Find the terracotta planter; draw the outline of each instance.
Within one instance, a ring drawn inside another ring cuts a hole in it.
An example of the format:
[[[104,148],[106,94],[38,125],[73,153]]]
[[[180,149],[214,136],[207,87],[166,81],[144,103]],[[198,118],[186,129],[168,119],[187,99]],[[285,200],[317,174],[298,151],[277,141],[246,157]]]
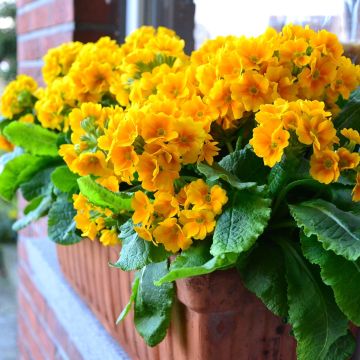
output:
[[[296,343],[289,333],[289,327],[284,325],[281,320],[268,311],[260,301],[243,287],[236,270],[220,271],[209,275],[183,280],[177,282],[177,300],[174,308],[171,326],[165,340],[154,348],[148,347],[136,332],[131,313],[125,320],[123,324],[115,325],[116,318],[129,300],[133,275],[110,267],[107,262],[116,260],[119,252],[119,248],[106,248],[95,242],[85,240],[80,243],[69,247],[57,246],[60,265],[67,279],[96,315],[110,334],[118,341],[133,359],[146,360],[200,360],[277,359],[289,360],[296,359],[295,351]]]

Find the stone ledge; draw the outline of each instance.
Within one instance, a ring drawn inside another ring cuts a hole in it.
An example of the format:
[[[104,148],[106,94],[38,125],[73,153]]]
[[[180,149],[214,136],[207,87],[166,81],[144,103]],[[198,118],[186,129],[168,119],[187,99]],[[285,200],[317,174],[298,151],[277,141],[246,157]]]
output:
[[[19,242],[19,260],[19,266],[24,262],[25,268],[29,267],[31,281],[43,297],[47,305],[54,313],[55,317],[61,326],[65,331],[69,339],[82,358],[88,360],[102,360],[105,358],[108,360],[128,360],[130,359],[125,352],[106,331],[93,314],[85,304],[68,284],[62,274],[57,259],[55,245],[49,240],[45,238],[29,238],[21,236]],[[65,360],[69,359],[74,360],[78,360],[63,352],[61,357]],[[22,259],[24,252],[26,253],[26,259]]]

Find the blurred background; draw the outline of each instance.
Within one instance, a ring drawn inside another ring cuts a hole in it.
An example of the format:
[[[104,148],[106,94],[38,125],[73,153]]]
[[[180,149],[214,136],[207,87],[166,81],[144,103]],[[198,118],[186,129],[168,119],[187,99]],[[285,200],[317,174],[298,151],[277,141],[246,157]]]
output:
[[[11,228],[12,224],[16,218],[16,203],[6,203],[0,199],[0,360],[11,360],[16,358],[16,287],[17,283],[16,260],[16,235]],[[3,89],[7,82],[15,78],[16,74],[16,30],[15,26],[16,8],[15,1],[0,1],[0,93],[2,93]],[[2,161],[0,157],[0,173],[2,170]],[[0,149],[0,156],[3,155]]]

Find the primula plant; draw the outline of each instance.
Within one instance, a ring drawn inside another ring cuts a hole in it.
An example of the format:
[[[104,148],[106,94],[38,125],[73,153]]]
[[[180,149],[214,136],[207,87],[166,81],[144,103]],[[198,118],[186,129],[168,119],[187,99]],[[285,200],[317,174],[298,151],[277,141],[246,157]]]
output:
[[[122,244],[119,260],[111,266],[136,273],[130,302],[118,318],[120,322],[134,305],[135,326],[148,344],[154,346],[165,337],[173,301],[175,280],[236,267],[245,286],[257,295],[270,310],[292,326],[299,359],[347,359],[354,352],[354,338],[349,329],[352,324],[360,326],[360,208],[360,168],[359,164],[360,126],[360,69],[343,56],[342,46],[332,33],[289,25],[279,33],[271,28],[257,38],[227,36],[208,41],[189,57],[183,52],[184,42],[168,29],[143,27],[131,34],[121,47],[107,37],[89,44],[69,43],[49,51],[44,60],[43,74],[46,87],[41,90],[31,78],[21,75],[7,87],[2,98],[1,147],[12,151],[3,157],[4,170],[0,176],[0,194],[9,200],[19,187],[28,203],[24,217],[15,224],[17,230],[47,213],[49,238],[60,244],[72,244],[87,238],[101,242],[104,246]]]

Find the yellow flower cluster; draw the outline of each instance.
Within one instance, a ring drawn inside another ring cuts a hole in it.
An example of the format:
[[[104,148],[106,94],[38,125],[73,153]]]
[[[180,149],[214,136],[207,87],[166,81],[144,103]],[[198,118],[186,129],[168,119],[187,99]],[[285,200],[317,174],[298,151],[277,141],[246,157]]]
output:
[[[218,121],[225,129],[237,126],[239,119],[248,117],[248,112],[257,112],[262,104],[271,103],[278,98],[293,101],[299,99],[318,100],[326,102],[326,107],[334,112],[339,111],[336,102],[340,94],[345,99],[349,98],[350,92],[358,86],[360,78],[360,67],[352,64],[350,60],[342,56],[343,50],[341,45],[335,35],[324,30],[316,32],[306,27],[287,25],[279,34],[271,28],[258,38],[233,37],[221,37],[207,42],[197,51],[192,54],[191,61],[193,68],[192,72],[198,83],[198,87],[206,104],[216,109],[219,117]]]
[[[4,117],[10,120],[14,119],[14,120],[28,113],[32,113],[32,111],[36,97],[36,93],[38,88],[36,81],[30,77],[26,75],[18,75],[16,79],[8,84],[3,93],[1,99],[1,112]],[[27,122],[29,119],[27,116]]]
[[[74,205],[75,210],[77,210],[77,214],[74,219],[76,223],[76,227],[82,232],[82,236],[94,240],[98,238],[101,243],[105,246],[111,246],[119,244],[120,242],[116,228],[116,223],[114,219],[114,215],[112,211],[108,209],[105,209],[92,205],[81,193],[73,195]],[[100,182],[101,185],[113,191],[117,191],[117,181],[112,177],[110,177]]]
[[[24,122],[34,122],[33,107],[38,95],[38,86],[35,80],[26,75],[18,75],[16,79],[7,85],[1,98],[1,113],[6,120],[16,120]],[[4,136],[0,134],[0,150],[7,151],[13,151],[13,146]]]
[[[132,206],[134,210],[133,219],[134,224],[139,224],[134,228],[142,238],[157,244],[163,244],[166,250],[173,252],[186,249],[191,245],[193,239],[202,240],[214,230],[216,222],[215,217],[221,213],[223,205],[228,201],[226,193],[220,186],[216,185],[209,187],[203,180],[199,179],[190,183],[182,188],[180,192],[174,195],[168,192],[158,191],[154,194],[154,199],[152,202],[143,191],[136,192],[132,201]]]
[[[260,110],[255,117],[258,125],[253,131],[253,136],[249,143],[252,145],[255,153],[264,160],[264,164],[271,167],[281,160],[284,150],[289,144],[289,140],[292,134],[296,137],[299,143],[305,145],[312,146],[313,153],[310,159],[310,173],[312,177],[320,182],[327,184],[338,180],[341,171],[357,169],[360,161],[360,156],[358,152],[352,152],[356,145],[360,144],[360,136],[358,132],[352,129],[343,129],[340,133],[350,141],[343,147],[338,147],[335,151],[335,147],[339,142],[334,125],[331,119],[331,113],[325,110],[325,106],[324,102],[304,100],[300,100],[289,102],[283,99],[278,99],[273,104],[261,105]],[[356,194],[353,199],[357,199]]]

